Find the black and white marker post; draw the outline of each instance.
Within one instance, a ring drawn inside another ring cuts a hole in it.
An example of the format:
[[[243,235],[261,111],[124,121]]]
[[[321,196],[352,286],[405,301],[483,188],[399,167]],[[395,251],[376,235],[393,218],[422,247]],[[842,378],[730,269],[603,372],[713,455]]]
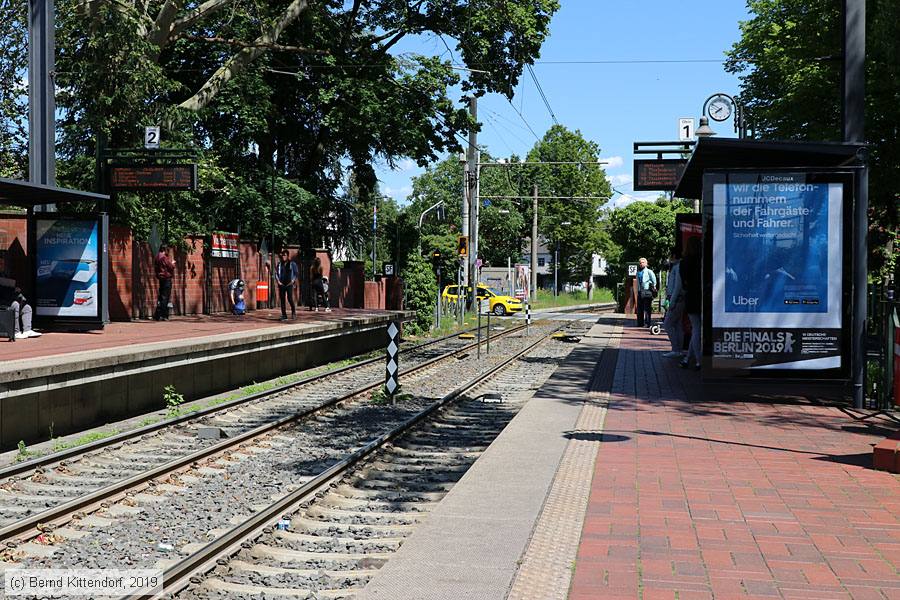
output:
[[[398,335],[400,330],[396,322],[391,322],[387,330],[389,338],[389,343],[387,347],[387,358],[385,388],[389,398],[393,404],[395,400],[395,394],[399,386],[398,376],[399,366],[399,354]]]
[[[531,321],[530,304],[530,302],[526,301],[525,307],[526,319],[526,335],[529,335],[529,329]]]

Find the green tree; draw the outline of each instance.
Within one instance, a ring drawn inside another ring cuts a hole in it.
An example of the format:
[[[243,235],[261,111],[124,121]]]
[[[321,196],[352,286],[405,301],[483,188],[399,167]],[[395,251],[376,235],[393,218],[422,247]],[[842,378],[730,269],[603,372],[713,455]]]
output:
[[[690,212],[682,203],[661,199],[655,202],[634,202],[624,207],[613,210],[608,216],[607,227],[612,244],[606,245],[606,256],[616,279],[624,273],[625,262],[637,262],[640,257],[646,257],[651,268],[658,272],[675,244],[675,215],[679,213]]]
[[[603,166],[595,164],[600,160],[600,145],[583,137],[579,130],[572,131],[560,125],[554,125],[527,155],[527,162],[570,163],[533,167],[526,167],[528,188],[536,184],[539,196],[556,197],[538,200],[538,232],[547,242],[552,253],[559,246],[560,266],[560,283],[567,281],[583,281],[589,278],[593,253],[600,253],[604,246],[604,230],[600,222],[601,210],[613,193]],[[530,237],[531,205],[524,212],[527,232],[523,232],[523,237]]]
[[[433,313],[436,301],[437,287],[430,263],[418,252],[413,252],[409,256],[405,267],[401,273],[405,287],[406,309],[416,311],[416,318],[408,327],[412,334],[420,333],[429,330],[433,323]]]
[[[741,76],[740,98],[747,110],[751,126],[761,138],[836,141],[841,140],[841,90],[842,14],[840,0],[750,0],[747,5],[752,18],[741,23],[741,38],[727,54],[726,70]],[[896,234],[900,196],[896,183],[900,177],[900,147],[896,140],[900,122],[897,106],[900,95],[900,37],[896,28],[900,18],[900,4],[894,0],[868,0],[866,32],[866,141],[871,148],[870,177],[870,268],[877,271],[887,259],[895,259],[885,251]]]

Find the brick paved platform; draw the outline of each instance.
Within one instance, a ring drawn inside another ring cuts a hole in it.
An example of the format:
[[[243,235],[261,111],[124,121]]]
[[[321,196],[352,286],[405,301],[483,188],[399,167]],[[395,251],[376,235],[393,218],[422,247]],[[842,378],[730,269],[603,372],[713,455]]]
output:
[[[255,331],[268,328],[308,324],[317,322],[328,323],[354,316],[376,314],[382,311],[351,309],[334,309],[329,313],[298,310],[297,319],[280,323],[280,309],[268,309],[248,312],[244,317],[227,314],[183,316],[173,316],[167,323],[148,320],[108,323],[103,329],[89,332],[46,332],[39,338],[32,338],[10,342],[0,337],[0,361],[17,360],[79,353],[92,350],[102,350],[169,341],[180,341],[216,335]]]
[[[666,339],[629,326],[621,343],[569,600],[844,599],[867,600],[900,600],[900,477],[872,469],[872,448],[893,425],[886,421],[860,423],[833,406],[738,396],[738,389],[705,392],[697,373],[679,370],[675,362],[660,356],[667,347]]]

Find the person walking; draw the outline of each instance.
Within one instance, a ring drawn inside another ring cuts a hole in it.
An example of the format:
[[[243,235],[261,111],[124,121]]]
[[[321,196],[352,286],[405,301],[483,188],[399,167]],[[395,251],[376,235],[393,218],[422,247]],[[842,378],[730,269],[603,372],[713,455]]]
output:
[[[683,356],[683,337],[684,295],[681,283],[680,268],[680,251],[674,248],[669,257],[669,272],[666,283],[666,311],[662,326],[670,340],[672,350],[663,354],[663,356],[671,358]]]
[[[701,369],[701,317],[702,295],[701,270],[701,240],[697,237],[692,237],[687,241],[685,254],[679,266],[681,283],[684,290],[685,300],[684,310],[688,315],[692,330],[687,356],[681,361],[679,366],[686,369],[692,366],[696,370]]]
[[[637,323],[639,327],[651,327],[652,305],[652,301],[656,294],[657,286],[657,281],[655,273],[649,268],[647,259],[643,257],[639,259],[639,268],[636,276],[638,292],[637,305]]]
[[[154,313],[153,319],[157,321],[161,320],[167,321],[169,317],[169,306],[171,295],[172,285],[175,269],[175,263],[171,256],[171,247],[163,245],[160,248],[155,260],[155,274],[159,284],[159,288],[156,309]]]
[[[294,289],[299,276],[298,268],[295,262],[290,259],[288,249],[282,249],[280,256],[280,260],[276,272],[281,310],[281,321],[287,321],[286,305],[289,302],[291,309],[291,318],[296,320],[296,306],[294,296]]]
[[[324,275],[324,270],[321,262],[321,258],[317,256],[314,261],[310,269],[310,273],[312,300],[312,306],[317,313],[321,302],[324,306],[325,312],[331,312],[329,305],[327,278]]]

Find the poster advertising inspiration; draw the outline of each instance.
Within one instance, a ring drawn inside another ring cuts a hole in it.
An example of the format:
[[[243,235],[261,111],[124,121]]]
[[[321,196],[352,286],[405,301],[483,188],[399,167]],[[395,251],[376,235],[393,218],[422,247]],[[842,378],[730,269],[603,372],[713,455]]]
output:
[[[36,292],[36,314],[42,316],[73,317],[98,317],[98,225],[97,221],[57,219],[38,219],[36,223],[36,249],[37,263]]]
[[[724,183],[713,184],[712,343],[713,367],[746,369],[811,370],[836,369],[841,367],[842,328],[842,224],[844,187],[842,183],[832,183],[800,173],[744,173],[727,175]]]

